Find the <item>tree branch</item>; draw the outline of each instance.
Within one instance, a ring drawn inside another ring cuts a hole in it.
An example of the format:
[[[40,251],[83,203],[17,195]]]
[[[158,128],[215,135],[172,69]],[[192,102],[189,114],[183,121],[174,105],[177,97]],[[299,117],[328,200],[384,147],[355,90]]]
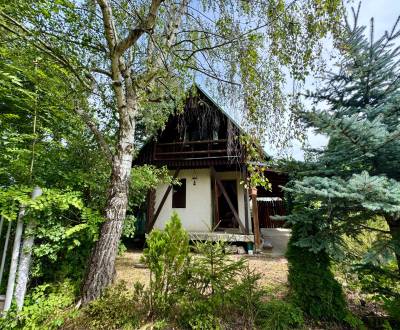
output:
[[[188,65],[186,65],[187,68],[201,73],[209,77],[221,82],[226,83],[237,86],[241,86],[241,84],[236,82],[224,79],[219,76],[217,76],[207,71],[194,66]]]
[[[110,52],[111,51],[113,51],[118,41],[118,40],[113,20],[112,10],[107,0],[97,0],[101,10],[103,18],[103,23],[105,31],[105,35]]]
[[[361,224],[359,224],[357,225],[364,229],[372,231],[379,232],[385,234],[390,234],[390,232],[391,231],[383,230],[376,228],[371,227]]]
[[[101,150],[102,150],[108,161],[111,164],[113,156],[108,144],[107,143],[102,133],[97,127],[94,121],[87,112],[76,106],[74,109],[75,111],[81,118],[91,131],[96,139],[97,142]]]
[[[102,74],[107,76],[111,78],[112,78],[112,76],[111,72],[108,71],[100,68],[94,67],[90,69],[90,71]]]
[[[153,0],[150,7],[149,12],[145,20],[136,27],[129,32],[128,36],[115,45],[115,50],[116,54],[121,55],[130,47],[141,37],[143,33],[151,31],[154,27],[156,20],[157,16],[157,12],[163,0]],[[98,0],[104,2],[107,0]]]
[[[9,27],[4,23],[0,23],[0,26],[17,36],[29,42],[30,41],[28,37],[32,37],[36,42],[32,42],[33,46],[46,54],[51,57],[55,60],[62,66],[67,69],[70,70],[84,87],[88,89],[91,89],[90,85],[85,81],[84,81],[79,73],[78,69],[73,66],[64,56],[53,49],[48,42],[45,42],[39,38],[36,38],[25,26],[8,15],[2,11],[0,11],[0,15],[7,19],[13,25],[21,30],[25,35],[17,31],[15,28],[13,29]]]

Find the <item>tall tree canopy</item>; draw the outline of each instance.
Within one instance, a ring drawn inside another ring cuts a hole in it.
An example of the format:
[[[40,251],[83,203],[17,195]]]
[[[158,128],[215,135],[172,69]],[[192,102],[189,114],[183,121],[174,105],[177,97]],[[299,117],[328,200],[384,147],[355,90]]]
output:
[[[58,65],[65,73],[65,86],[73,95],[73,110],[86,124],[96,138],[99,146],[112,167],[104,211],[105,221],[98,241],[93,252],[83,290],[82,302],[86,303],[99,295],[104,287],[111,282],[114,272],[114,262],[127,206],[132,159],[135,149],[135,128],[139,120],[150,131],[161,126],[172,109],[180,108],[185,92],[195,79],[214,81],[220,94],[238,95],[244,105],[244,116],[257,132],[268,132],[270,139],[277,138],[284,129],[284,125],[280,125],[287,102],[284,91],[285,71],[299,82],[312,70],[320,51],[320,40],[330,31],[336,32],[342,9],[340,0],[295,0],[289,3],[283,0],[243,1],[227,1],[109,0],[85,1],[60,0],[54,1],[45,0],[35,1],[18,0],[11,2],[2,1],[0,13],[0,28],[6,42],[20,45],[14,49],[16,57],[19,49],[28,50]],[[265,123],[275,123],[276,130],[265,130]]]
[[[399,18],[391,31],[386,32],[381,38],[374,39],[372,19],[370,36],[367,36],[366,28],[357,25],[358,12],[354,14],[354,26],[346,21],[346,33],[339,43],[342,59],[339,65],[339,73],[328,73],[326,86],[311,96],[320,104],[325,105],[325,109],[306,112],[301,114],[306,125],[329,137],[329,143],[325,149],[316,153],[315,161],[306,163],[302,179],[292,182],[292,186],[288,189],[294,196],[297,205],[295,211],[288,218],[296,227],[296,246],[305,247],[315,252],[323,251],[336,258],[348,258],[353,255],[346,243],[345,237],[357,239],[362,232],[369,232],[377,235],[373,244],[357,262],[368,266],[377,266],[375,274],[381,276],[387,271],[386,266],[397,259],[397,268],[391,275],[394,284],[399,279],[400,269],[400,170],[398,165],[400,161],[400,67],[399,62],[400,50],[398,43],[400,35]],[[393,284],[385,294],[397,286]],[[387,223],[387,227],[382,226],[382,220]]]

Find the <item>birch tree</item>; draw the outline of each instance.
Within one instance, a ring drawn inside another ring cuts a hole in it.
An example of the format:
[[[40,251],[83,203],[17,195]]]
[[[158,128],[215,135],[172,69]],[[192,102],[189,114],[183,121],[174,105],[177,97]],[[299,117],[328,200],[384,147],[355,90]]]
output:
[[[81,91],[90,106],[83,106],[80,98],[76,102],[75,112],[88,126],[110,164],[111,172],[103,213],[105,220],[101,228],[101,233],[92,253],[83,286],[81,303],[85,304],[99,296],[104,288],[113,280],[115,259],[127,207],[131,168],[135,149],[135,129],[139,121],[149,130],[159,128],[173,109],[179,109],[186,91],[195,81],[212,82],[219,94],[238,97],[243,104],[243,115],[259,133],[266,133],[270,140],[278,140],[279,130],[265,130],[266,124],[272,123],[286,133],[282,120],[284,109],[290,104],[285,97],[285,72],[301,82],[310,70],[315,70],[315,64],[321,50],[321,39],[336,28],[341,15],[341,0],[295,0],[288,2],[282,0],[240,1],[226,0],[222,1],[116,0],[76,1],[68,0],[48,1],[19,0],[10,5],[3,2],[0,14],[0,29],[10,35],[10,42],[20,42],[57,63],[75,77],[64,83],[73,91]],[[107,138],[103,131],[112,132],[113,138]]]

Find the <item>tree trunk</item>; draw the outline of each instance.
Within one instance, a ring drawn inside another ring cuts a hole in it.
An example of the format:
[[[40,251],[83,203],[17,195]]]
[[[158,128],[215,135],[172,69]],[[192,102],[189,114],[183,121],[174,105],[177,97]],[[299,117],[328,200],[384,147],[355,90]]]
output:
[[[18,310],[22,309],[26,292],[29,275],[33,245],[34,245],[34,237],[33,232],[37,225],[35,220],[31,219],[27,225],[25,229],[20,257],[19,265],[18,267],[17,282],[14,295],[15,297]],[[35,187],[30,198],[34,199],[42,195],[42,191],[39,187]]]
[[[393,242],[394,241],[398,248],[400,247],[400,219],[390,218],[392,219],[387,219],[387,223],[388,223]],[[400,275],[400,254],[397,249],[395,253],[396,259],[397,259],[398,271]]]
[[[128,202],[129,184],[133,157],[135,124],[134,117],[135,110],[134,103],[130,101],[128,109],[120,112],[120,126],[116,153],[113,158],[112,167],[112,171],[109,185],[106,206],[104,211],[106,219],[101,228],[99,239],[96,243],[91,255],[88,269],[82,290],[81,300],[80,303],[84,305],[99,297],[104,289],[113,282],[115,271],[115,261],[117,254]]]
[[[9,275],[7,285],[5,301],[3,310],[7,312],[11,308],[12,299],[14,291],[15,281],[18,264],[19,255],[20,251],[20,246],[23,229],[23,218],[25,214],[25,207],[21,205],[18,217],[16,229],[15,234],[12,254]]]

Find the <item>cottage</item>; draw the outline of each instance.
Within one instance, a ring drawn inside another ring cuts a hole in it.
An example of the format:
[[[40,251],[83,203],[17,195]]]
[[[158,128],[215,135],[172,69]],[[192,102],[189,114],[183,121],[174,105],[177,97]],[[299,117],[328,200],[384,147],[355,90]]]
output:
[[[148,164],[167,167],[173,177],[181,183],[175,186],[161,185],[147,193],[146,233],[155,228],[162,229],[174,210],[179,215],[183,225],[192,239],[211,240],[223,239],[237,242],[260,243],[260,229],[279,226],[283,224],[270,220],[271,215],[284,214],[283,195],[280,186],[286,183],[288,176],[270,170],[266,172],[272,187],[271,192],[259,187],[257,196],[249,196],[249,192],[241,184],[248,175],[245,160],[245,151],[240,142],[239,137],[243,132],[239,125],[197,85],[197,92],[188,97],[183,112],[170,116],[164,129],[149,139],[140,151],[135,161],[135,165]]]

